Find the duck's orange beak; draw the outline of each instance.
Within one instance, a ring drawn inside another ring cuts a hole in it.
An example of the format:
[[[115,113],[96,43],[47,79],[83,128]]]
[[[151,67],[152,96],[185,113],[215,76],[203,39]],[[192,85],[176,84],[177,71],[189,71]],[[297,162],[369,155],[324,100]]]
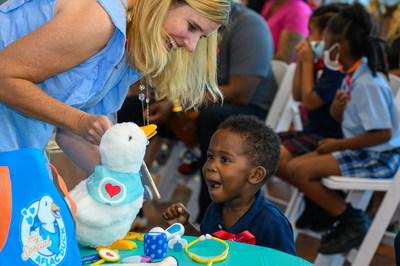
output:
[[[155,124],[151,124],[149,125],[140,127],[144,132],[148,140],[152,137],[157,133],[156,128],[157,130],[157,126]]]
[[[52,209],[51,207],[52,213],[56,218],[59,218],[60,217],[59,212],[60,208],[54,203],[52,203]]]

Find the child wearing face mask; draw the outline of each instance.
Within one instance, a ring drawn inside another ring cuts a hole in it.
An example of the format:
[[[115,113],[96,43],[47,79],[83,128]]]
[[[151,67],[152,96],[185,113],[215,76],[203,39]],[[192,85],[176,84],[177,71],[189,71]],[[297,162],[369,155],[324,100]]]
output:
[[[296,101],[300,101],[305,109],[308,113],[309,120],[304,126],[304,131],[292,131],[278,133],[282,141],[281,148],[281,159],[276,175],[282,179],[289,182],[286,171],[286,166],[289,161],[298,156],[314,151],[317,147],[319,141],[327,137],[336,138],[341,138],[342,134],[340,126],[329,114],[330,105],[334,98],[336,91],[340,86],[345,74],[339,72],[336,65],[324,64],[323,56],[324,42],[322,39],[322,33],[329,20],[334,14],[338,13],[342,5],[338,4],[329,4],[316,9],[311,16],[308,24],[310,35],[307,40],[298,44],[297,47],[298,56],[293,85],[293,96]],[[296,223],[296,227],[300,229],[310,229],[314,231],[320,231],[328,229],[333,221],[332,217],[317,205],[306,199],[306,205],[305,210]]]
[[[279,161],[280,149],[280,143],[278,135],[262,121],[254,116],[244,115],[237,115],[229,118],[219,125],[218,130],[212,135],[207,153],[207,160],[203,167],[203,173],[212,202],[205,214],[200,226],[201,234],[211,234],[224,239],[234,238],[239,239],[248,239],[248,243],[269,247],[291,254],[295,255],[295,251],[292,228],[288,220],[277,207],[267,201],[261,193],[261,188],[267,180],[276,170]],[[170,224],[178,222],[185,225],[185,235],[200,235],[200,233],[189,221],[190,215],[182,203],[176,203],[169,207],[163,214],[163,218]]]
[[[324,31],[325,48],[327,48],[327,59],[331,61],[336,60],[339,70],[347,74],[331,106],[330,113],[341,125],[344,139],[327,138],[321,141],[315,152],[295,158],[287,164],[287,172],[292,184],[297,187],[310,199],[335,217],[335,222],[329,234],[322,237],[319,252],[326,254],[342,253],[360,245],[370,225],[370,221],[363,211],[355,209],[334,191],[326,188],[321,183],[320,178],[331,175],[339,175],[369,178],[392,178],[400,164],[400,130],[399,115],[391,89],[378,71],[387,75],[388,71],[385,59],[384,46],[384,41],[372,35],[374,25],[370,15],[361,4],[357,3],[342,8],[339,13],[332,17]]]

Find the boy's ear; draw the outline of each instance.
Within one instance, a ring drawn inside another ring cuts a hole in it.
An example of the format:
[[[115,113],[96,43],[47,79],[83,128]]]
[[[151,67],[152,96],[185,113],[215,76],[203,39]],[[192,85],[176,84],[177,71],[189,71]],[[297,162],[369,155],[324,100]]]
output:
[[[265,168],[261,166],[257,166],[252,169],[252,173],[248,179],[248,182],[255,185],[256,184],[260,183],[265,177],[267,173],[266,169]]]

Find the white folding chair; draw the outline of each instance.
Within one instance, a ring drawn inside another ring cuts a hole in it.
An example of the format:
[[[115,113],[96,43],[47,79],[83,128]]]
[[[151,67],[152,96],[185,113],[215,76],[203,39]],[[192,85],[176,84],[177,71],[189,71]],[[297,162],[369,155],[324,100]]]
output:
[[[277,60],[273,59],[272,61],[271,59],[271,64],[273,75],[278,89],[282,82],[286,72],[288,68],[288,64],[287,63],[280,60]]]
[[[368,265],[372,259],[378,246],[381,242],[386,244],[393,245],[395,235],[386,231],[387,228],[400,202],[400,167],[392,179],[378,179],[360,178],[341,176],[330,176],[322,179],[322,184],[328,188],[334,190],[344,190],[348,191],[346,201],[351,203],[353,207],[364,210],[366,209],[374,191],[381,191],[386,192],[377,212],[367,233],[358,251],[354,249],[343,254],[324,255],[319,253],[314,263],[316,265],[327,266],[331,265],[334,266],[343,264],[345,260],[349,261],[353,265],[361,266]],[[293,224],[300,211],[300,206],[303,199],[303,194],[298,191],[293,196],[285,214]],[[400,84],[394,82],[395,78],[389,78],[393,80],[390,84],[394,93],[396,105],[400,110],[400,94],[398,89]],[[315,236],[321,236],[310,231],[296,231]]]
[[[382,191],[386,192],[377,212],[365,237],[358,251],[354,249],[344,254],[340,254],[328,255],[318,254],[315,265],[338,265],[346,260],[350,262],[355,266],[361,266],[368,265],[372,259],[378,246],[381,242],[392,245],[394,240],[395,234],[390,232],[385,232],[397,208],[400,201],[400,170],[397,171],[393,179],[385,179],[351,178],[340,176],[330,176],[322,180],[322,183],[328,188],[335,190],[349,190],[351,194],[347,197],[347,201],[352,203],[354,207],[363,209],[365,210],[371,197],[373,191]]]
[[[291,98],[293,85],[293,81],[296,65],[295,63],[291,63],[288,67],[277,91],[271,106],[268,113],[266,120],[266,124],[272,128],[277,131],[279,125],[281,129],[286,131],[289,130],[291,121],[293,117],[289,110],[290,110],[290,106],[288,106],[289,101]],[[285,124],[288,128],[282,128]],[[274,64],[276,65],[281,64],[276,62]]]
[[[293,100],[292,93],[294,76],[296,68],[296,63],[289,64],[280,84],[269,111],[265,123],[278,132],[288,131],[293,124],[295,130],[302,130],[302,124],[297,102]],[[276,204],[280,209],[284,210],[289,203],[281,198],[271,195],[268,191],[268,184],[263,187],[263,195],[270,201]],[[285,63],[274,59],[273,67],[275,64],[275,69],[283,68]],[[272,177],[267,181],[271,184],[272,183],[284,182],[276,177]],[[287,184],[290,194],[297,192],[297,189]]]

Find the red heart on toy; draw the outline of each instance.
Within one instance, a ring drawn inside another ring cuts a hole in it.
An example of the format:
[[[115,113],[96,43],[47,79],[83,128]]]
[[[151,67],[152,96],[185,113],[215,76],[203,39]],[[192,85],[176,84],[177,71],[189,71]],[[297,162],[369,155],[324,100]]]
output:
[[[106,252],[106,255],[110,257],[114,257],[114,254],[110,253],[111,252]]]
[[[121,191],[121,187],[117,185],[113,186],[111,183],[108,183],[105,185],[105,189],[107,193],[108,193],[111,198],[116,195],[120,193]]]

